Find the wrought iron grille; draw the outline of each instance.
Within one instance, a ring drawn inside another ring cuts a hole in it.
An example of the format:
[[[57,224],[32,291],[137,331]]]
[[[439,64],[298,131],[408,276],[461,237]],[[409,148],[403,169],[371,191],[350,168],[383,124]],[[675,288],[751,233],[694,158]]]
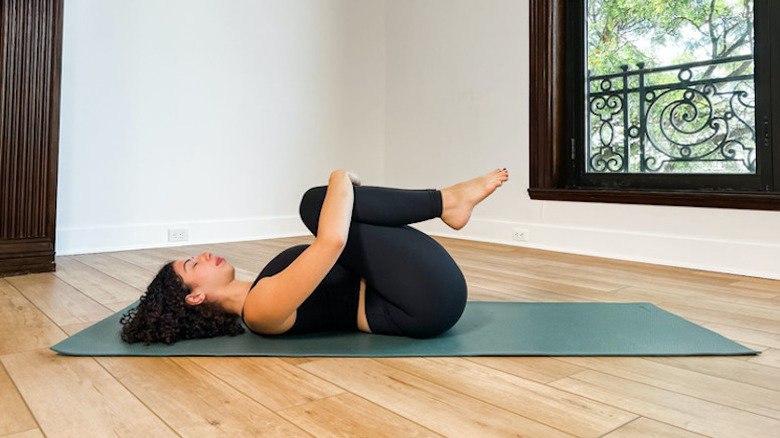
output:
[[[589,142],[586,169],[592,173],[692,173],[753,174],[756,169],[755,93],[752,55],[645,69],[645,63],[637,63],[638,70],[630,70],[628,65],[621,66],[622,72],[588,77],[587,98],[588,106],[587,129]]]

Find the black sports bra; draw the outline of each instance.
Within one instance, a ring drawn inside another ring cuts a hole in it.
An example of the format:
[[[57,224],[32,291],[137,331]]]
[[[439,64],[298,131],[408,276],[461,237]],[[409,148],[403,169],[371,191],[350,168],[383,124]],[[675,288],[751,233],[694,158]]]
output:
[[[297,310],[296,320],[294,324],[285,334],[293,334],[332,330],[357,330],[357,316],[360,282],[360,277],[355,274],[341,264],[336,263],[329,273]],[[285,250],[272,259],[262,270],[251,287],[255,286],[260,279],[277,274],[289,266],[309,245],[299,245]]]

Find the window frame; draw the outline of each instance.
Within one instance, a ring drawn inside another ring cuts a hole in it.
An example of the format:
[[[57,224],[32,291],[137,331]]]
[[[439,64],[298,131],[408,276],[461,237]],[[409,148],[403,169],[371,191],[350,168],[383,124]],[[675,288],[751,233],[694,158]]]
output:
[[[572,146],[569,134],[569,121],[572,116],[572,109],[567,100],[567,80],[572,80],[571,75],[567,76],[567,50],[566,31],[571,29],[567,26],[567,12],[576,13],[571,2],[564,0],[530,0],[530,45],[529,49],[530,65],[530,112],[533,116],[529,119],[530,177],[528,193],[533,200],[546,200],[687,206],[767,210],[780,210],[780,136],[771,136],[771,130],[758,134],[759,141],[767,141],[772,154],[773,176],[771,180],[773,191],[744,191],[689,189],[627,189],[578,186],[572,177],[576,171],[572,157]],[[768,94],[773,103],[780,101],[780,37],[767,37],[757,32],[757,44],[770,44],[764,53],[770,53],[770,58],[766,64],[772,86]],[[764,7],[772,9],[770,13],[756,17],[767,20],[780,12],[780,2],[767,1]],[[769,113],[770,126],[780,127],[780,109]]]

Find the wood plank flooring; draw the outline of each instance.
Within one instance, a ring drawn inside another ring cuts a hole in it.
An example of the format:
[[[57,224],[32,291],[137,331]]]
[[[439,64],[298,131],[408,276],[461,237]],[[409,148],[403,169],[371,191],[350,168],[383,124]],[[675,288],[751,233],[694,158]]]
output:
[[[277,253],[290,245],[309,242],[308,237],[59,257],[57,272],[0,278],[0,438],[109,437],[546,437],[616,438],[639,437],[690,438],[780,437],[780,281],[744,277],[450,239],[437,239],[449,250],[465,272],[472,300],[562,302],[650,302],[764,353],[753,357],[613,358],[514,358],[508,357],[351,359],[327,358],[79,358],[57,356],[47,347],[134,302],[163,262],[210,250],[235,264],[238,278],[249,280]]]

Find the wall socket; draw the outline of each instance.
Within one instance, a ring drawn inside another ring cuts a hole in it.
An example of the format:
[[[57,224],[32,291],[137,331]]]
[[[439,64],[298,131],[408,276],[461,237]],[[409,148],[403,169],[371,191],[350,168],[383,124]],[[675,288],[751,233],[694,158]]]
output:
[[[517,241],[521,241],[525,242],[528,241],[529,236],[529,232],[527,229],[519,228],[514,228],[512,232],[512,239]]]
[[[179,228],[175,229],[168,229],[168,242],[173,242],[188,241],[188,229],[184,228]]]

